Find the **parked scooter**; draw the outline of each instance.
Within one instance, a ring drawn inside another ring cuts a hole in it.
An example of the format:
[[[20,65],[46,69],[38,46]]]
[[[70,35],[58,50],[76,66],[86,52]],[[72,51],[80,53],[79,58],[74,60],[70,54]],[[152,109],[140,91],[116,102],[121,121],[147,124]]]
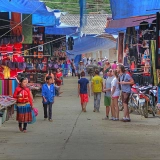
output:
[[[132,91],[129,102],[128,106],[129,108],[129,112],[132,113],[134,111],[141,115],[143,115],[146,119],[147,117],[147,111],[146,100],[143,92],[139,90],[141,88],[137,87],[139,86],[133,85],[131,91],[132,89]]]
[[[148,91],[147,89],[145,94],[148,98],[149,99],[148,104],[148,112],[154,116],[156,115],[157,111],[157,87],[155,86],[151,87],[151,85],[149,89],[148,87]]]

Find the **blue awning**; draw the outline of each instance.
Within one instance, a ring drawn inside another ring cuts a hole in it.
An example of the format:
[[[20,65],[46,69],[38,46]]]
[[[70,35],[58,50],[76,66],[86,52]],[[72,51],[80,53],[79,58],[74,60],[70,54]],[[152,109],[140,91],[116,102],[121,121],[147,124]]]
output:
[[[66,24],[62,24],[56,27],[46,27],[45,30],[45,34],[51,34],[54,35],[52,34],[57,35],[70,35],[76,33],[78,31],[78,27],[65,25]]]
[[[50,26],[59,25],[60,22],[59,17],[60,19],[60,14],[59,10],[53,10],[46,6],[45,3],[38,0],[0,0],[0,11],[11,12],[15,12],[25,14],[32,14],[32,23],[33,25]],[[59,15],[57,18],[57,14]]]
[[[33,14],[54,15],[54,12],[56,12],[59,10],[53,10],[47,7],[44,2],[42,2],[38,0],[0,0],[0,11],[13,12],[15,12],[27,14]]]
[[[119,19],[131,17],[138,16],[149,15],[156,14],[160,9],[160,4],[159,0],[128,0],[110,0],[111,9],[112,13],[112,17],[114,20]]]
[[[90,37],[81,37],[83,38],[79,38],[75,40],[74,39],[74,43],[73,50],[71,51],[67,51],[68,54],[76,56],[76,55],[80,55],[86,53],[94,51],[97,51],[101,49],[108,49],[116,47],[116,42],[115,42],[111,40],[106,38]]]
[[[119,32],[126,32],[126,28],[105,28],[105,32],[109,34],[118,35]]]

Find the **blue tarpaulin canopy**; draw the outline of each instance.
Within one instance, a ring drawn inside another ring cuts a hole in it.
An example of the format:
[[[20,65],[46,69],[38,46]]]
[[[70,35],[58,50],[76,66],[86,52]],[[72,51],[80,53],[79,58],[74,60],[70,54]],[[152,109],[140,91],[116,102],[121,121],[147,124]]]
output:
[[[96,51],[102,49],[108,49],[116,47],[116,42],[115,42],[111,40],[106,38],[90,37],[81,37],[83,38],[79,38],[75,40],[74,39],[74,43],[73,50],[72,51],[68,51],[66,52],[70,55],[75,55],[73,56],[84,54],[89,52]]]
[[[139,0],[141,1],[135,0],[110,0],[111,9],[112,13],[112,17],[114,20],[137,16],[150,15],[154,14],[159,11],[160,11],[160,1],[158,0]]]
[[[109,34],[116,35],[118,35],[119,32],[126,32],[126,28],[105,28],[105,32]]]
[[[0,0],[0,11],[11,12],[15,12],[25,14],[31,14],[33,15],[32,20],[32,24],[34,25],[49,26],[58,25],[59,23],[59,17],[56,17],[56,13],[60,11],[58,10],[53,10],[46,6],[45,3],[38,0]]]
[[[63,24],[58,25],[60,26],[54,27],[46,27],[45,30],[45,34],[49,34],[60,35],[70,35],[76,33],[78,31],[78,27],[70,26]]]
[[[14,12],[22,13],[27,14],[34,14],[53,15],[55,11],[58,11],[56,10],[52,10],[46,6],[44,2],[40,2],[39,0],[0,0],[0,9],[1,11]]]

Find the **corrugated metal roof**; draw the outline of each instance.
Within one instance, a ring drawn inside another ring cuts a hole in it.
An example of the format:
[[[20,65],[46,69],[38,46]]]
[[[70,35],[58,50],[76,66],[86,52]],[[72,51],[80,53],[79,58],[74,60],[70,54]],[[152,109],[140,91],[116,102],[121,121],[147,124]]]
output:
[[[83,28],[82,32],[86,34],[99,34],[103,33],[106,25],[108,14],[89,14],[85,15],[86,17],[86,23],[87,23],[85,27]],[[63,16],[61,16],[61,22],[67,24],[67,25],[78,26],[79,28],[80,24],[80,16],[77,14],[67,14]]]

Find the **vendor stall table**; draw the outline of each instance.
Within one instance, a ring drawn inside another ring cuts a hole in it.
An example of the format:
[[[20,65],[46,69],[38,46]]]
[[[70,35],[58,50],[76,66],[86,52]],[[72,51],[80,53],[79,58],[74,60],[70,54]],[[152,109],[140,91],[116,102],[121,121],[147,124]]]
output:
[[[41,84],[37,83],[29,83],[28,82],[27,87],[30,88],[31,92],[32,90],[33,97],[35,97],[37,93],[41,91]]]
[[[16,102],[16,101],[13,97],[9,96],[5,96],[4,95],[0,96],[0,112],[1,112],[0,116],[1,114],[0,119],[0,127],[1,125],[1,124],[8,120],[9,120],[9,119],[14,113],[14,105]]]

